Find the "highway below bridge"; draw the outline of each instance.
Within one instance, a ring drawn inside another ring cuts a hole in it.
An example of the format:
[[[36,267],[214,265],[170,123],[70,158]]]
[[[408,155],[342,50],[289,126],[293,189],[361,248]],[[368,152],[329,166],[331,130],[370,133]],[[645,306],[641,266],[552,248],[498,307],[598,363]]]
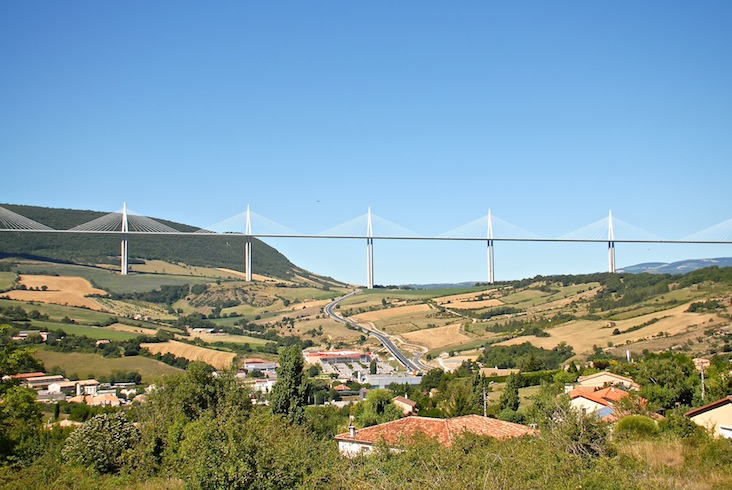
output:
[[[344,300],[361,292],[359,289],[337,299],[325,306],[324,311],[328,316],[337,321],[343,323],[374,337],[382,343],[382,344],[398,362],[408,370],[420,373],[428,371],[430,367],[421,363],[420,359],[422,354],[418,354],[412,359],[408,358],[394,343],[387,335],[367,328],[357,323],[334,312],[334,310],[339,303]]]

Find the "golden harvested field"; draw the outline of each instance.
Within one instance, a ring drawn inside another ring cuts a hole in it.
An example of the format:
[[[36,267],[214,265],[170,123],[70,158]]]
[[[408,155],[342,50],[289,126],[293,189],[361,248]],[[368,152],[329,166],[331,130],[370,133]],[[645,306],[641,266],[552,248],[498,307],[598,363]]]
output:
[[[527,313],[532,313],[541,311],[545,311],[562,308],[569,305],[573,302],[594,297],[600,291],[599,287],[594,289],[590,290],[546,303],[527,308]]]
[[[289,281],[276,279],[271,277],[265,276],[258,274],[252,273],[252,280],[256,282],[284,283],[290,285],[294,284]],[[244,272],[223,268],[217,268],[216,270],[226,273],[237,278],[246,278],[246,273]]]
[[[204,348],[176,341],[169,341],[164,343],[153,343],[141,344],[141,347],[145,347],[153,354],[158,353],[162,354],[171,353],[176,356],[185,358],[192,361],[203,361],[219,369],[230,367],[233,360],[236,356],[234,353],[223,352]]]
[[[504,303],[497,299],[487,299],[477,300],[480,296],[486,297],[491,291],[479,291],[477,292],[446,296],[434,298],[435,303],[449,308],[460,309],[477,309],[486,308],[503,305]]]
[[[134,264],[130,265],[130,270],[136,272],[169,274],[185,276],[216,277],[231,279],[237,278],[237,276],[227,271],[211,268],[192,266],[184,264],[174,264],[169,262],[158,260],[148,260],[143,264]]]
[[[199,338],[207,343],[221,342],[238,343],[263,344],[267,342],[266,340],[257,338],[239,335],[234,335],[222,333],[209,333],[193,331],[189,329],[188,332],[191,338]]]
[[[407,342],[424,346],[431,350],[448,345],[453,345],[471,340],[471,338],[461,332],[461,323],[441,327],[426,329],[402,334],[399,336]]]
[[[614,327],[608,327],[608,321],[594,321],[582,320],[569,322],[548,330],[550,337],[538,338],[534,336],[518,337],[496,345],[511,345],[529,342],[536,346],[551,349],[561,342],[565,342],[573,348],[576,354],[591,353],[593,345],[605,347],[609,341],[616,345],[622,345],[628,341],[635,342],[645,338],[649,338],[662,332],[673,336],[681,333],[691,326],[709,322],[710,319],[717,318],[715,313],[686,313],[689,303],[671,309],[657,312],[625,320],[616,321]],[[631,332],[612,335],[612,331],[616,328],[622,332],[632,327],[646,322],[658,317],[659,321]]]
[[[115,323],[105,328],[112,330],[141,334],[153,336],[157,334],[157,330],[129,325],[119,323]]]
[[[418,304],[414,305],[404,306],[369,312],[358,314],[351,318],[358,322],[374,322],[386,320],[391,320],[397,318],[401,318],[408,317],[415,314],[426,312],[431,310],[430,306],[426,304]]]
[[[91,294],[108,295],[104,290],[94,288],[86,279],[78,277],[69,277],[34,275],[21,275],[19,282],[29,288],[41,288],[46,285],[47,291],[13,290],[5,293],[11,300],[30,301],[88,308],[99,311],[107,311],[93,299],[84,297]]]

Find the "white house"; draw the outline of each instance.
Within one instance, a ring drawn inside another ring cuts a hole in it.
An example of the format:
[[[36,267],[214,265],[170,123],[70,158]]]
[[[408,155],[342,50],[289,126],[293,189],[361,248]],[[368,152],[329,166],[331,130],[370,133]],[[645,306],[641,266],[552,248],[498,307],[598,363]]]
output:
[[[713,432],[716,437],[732,438],[732,395],[731,395],[699,408],[694,409],[686,413],[685,416],[697,424]]]

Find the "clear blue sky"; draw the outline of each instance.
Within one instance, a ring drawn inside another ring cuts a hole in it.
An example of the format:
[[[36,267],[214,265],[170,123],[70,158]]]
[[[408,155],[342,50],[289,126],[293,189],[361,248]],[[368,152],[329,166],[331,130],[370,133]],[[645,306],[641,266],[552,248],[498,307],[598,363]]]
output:
[[[732,146],[732,4],[728,2],[543,1],[197,2],[6,1],[0,3],[0,164],[3,185],[0,202],[104,211],[119,211],[123,201],[140,214],[204,227],[244,211],[248,203],[257,213],[302,232],[316,233],[365,213],[369,206],[380,216],[425,235],[437,235],[485,215],[490,207],[495,216],[543,236],[556,237],[605,217],[611,208],[616,217],[665,238],[679,238],[731,218]],[[485,244],[376,241],[376,283],[436,282],[486,280]],[[607,268],[606,245],[500,244],[496,248],[496,278],[509,279],[541,274],[591,272]],[[269,241],[300,266],[347,281],[365,283],[365,244],[361,242],[286,240]],[[617,265],[732,255],[731,247],[618,245]]]

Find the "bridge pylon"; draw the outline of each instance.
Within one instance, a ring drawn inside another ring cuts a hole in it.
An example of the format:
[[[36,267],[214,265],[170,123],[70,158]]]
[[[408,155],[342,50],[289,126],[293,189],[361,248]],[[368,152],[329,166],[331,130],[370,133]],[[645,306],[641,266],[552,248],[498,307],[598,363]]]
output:
[[[245,235],[245,279],[248,283],[252,281],[252,240],[251,217],[250,208],[247,204],[246,216]]]
[[[608,226],[608,269],[610,273],[616,273],[615,256],[615,241],[612,216],[612,212],[610,209],[609,213]]]
[[[122,236],[120,248],[120,275],[128,275],[128,239],[126,233],[129,233],[129,228],[126,204],[126,202],[123,203],[122,217],[121,228]]]
[[[371,209],[369,206],[367,216],[367,247],[366,251],[367,255],[367,289],[374,289],[374,281],[373,258],[373,229],[372,220]]]
[[[494,244],[493,235],[492,218],[491,211],[489,208],[488,212],[487,223],[487,253],[488,275],[488,283],[493,285],[494,281]]]

